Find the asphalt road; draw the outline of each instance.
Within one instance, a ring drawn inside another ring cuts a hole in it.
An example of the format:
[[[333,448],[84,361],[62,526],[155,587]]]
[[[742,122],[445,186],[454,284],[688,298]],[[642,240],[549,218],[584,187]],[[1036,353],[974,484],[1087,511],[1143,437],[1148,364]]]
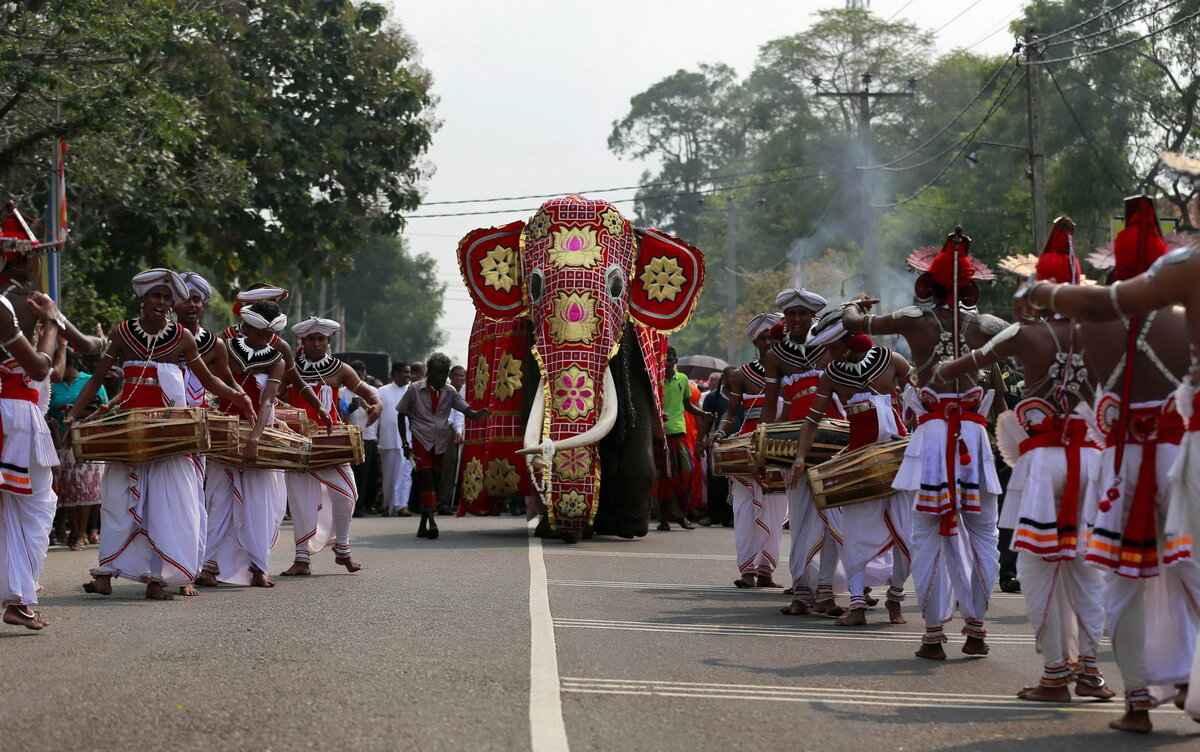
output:
[[[144,601],[140,585],[121,581],[109,599],[80,591],[96,552],[50,551],[40,608],[53,625],[39,634],[7,627],[0,631],[0,663],[8,680],[0,692],[0,730],[8,750],[239,750],[530,749],[530,681],[550,693],[533,711],[539,719],[555,718],[553,698],[558,697],[571,750],[823,749],[828,750],[1051,750],[1200,749],[1200,727],[1170,708],[1153,712],[1157,733],[1147,738],[1112,733],[1105,726],[1121,705],[1077,702],[1063,709],[1014,700],[1014,691],[1036,680],[1040,668],[1020,596],[996,594],[989,623],[991,656],[970,660],[957,651],[962,639],[951,629],[950,660],[939,664],[914,659],[921,622],[913,604],[906,605],[909,625],[886,625],[881,606],[864,629],[840,629],[823,617],[785,617],[777,610],[789,600],[779,592],[733,589],[732,530],[657,531],[641,541],[594,540],[571,546],[549,541],[532,558],[545,565],[555,651],[539,650],[531,661],[531,553],[524,521],[507,518],[441,520],[442,538],[433,542],[416,539],[413,519],[356,519],[352,546],[367,569],[353,576],[333,566],[330,550],[318,556],[312,578],[284,579],[273,591],[226,587],[169,603]],[[288,565],[291,529],[285,526],[272,563],[276,573]],[[1119,688],[1119,678],[1107,652],[1103,669]],[[537,683],[557,668],[558,686]]]

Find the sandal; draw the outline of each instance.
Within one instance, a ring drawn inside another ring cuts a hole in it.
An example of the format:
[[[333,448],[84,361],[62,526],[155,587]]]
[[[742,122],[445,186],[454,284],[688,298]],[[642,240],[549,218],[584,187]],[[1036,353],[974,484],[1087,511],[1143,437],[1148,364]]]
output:
[[[94,544],[99,544],[100,540],[100,536],[97,532],[93,532],[88,534],[87,538],[89,543]]]
[[[87,544],[81,540],[77,540],[69,541],[67,545],[70,551],[83,551],[87,550]]]

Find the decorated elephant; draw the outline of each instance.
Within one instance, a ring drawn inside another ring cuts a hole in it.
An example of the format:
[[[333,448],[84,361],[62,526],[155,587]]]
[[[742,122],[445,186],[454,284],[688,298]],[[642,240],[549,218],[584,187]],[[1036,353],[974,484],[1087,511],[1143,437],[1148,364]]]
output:
[[[685,326],[696,306],[706,272],[700,250],[656,230],[636,228],[611,204],[574,195],[546,201],[529,221],[472,231],[458,245],[460,269],[477,311],[469,353],[467,395],[474,408],[489,407],[491,417],[468,428],[462,471],[463,498],[459,513],[494,514],[512,494],[524,494],[538,511],[544,507],[551,532],[572,543],[591,527],[597,534],[644,535],[648,528],[648,503],[654,479],[653,440],[661,431],[661,387],[666,336]]]

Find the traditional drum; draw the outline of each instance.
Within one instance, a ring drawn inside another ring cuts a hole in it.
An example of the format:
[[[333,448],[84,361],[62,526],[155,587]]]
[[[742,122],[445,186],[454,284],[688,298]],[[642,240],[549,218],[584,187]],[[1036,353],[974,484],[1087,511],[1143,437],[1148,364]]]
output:
[[[757,465],[763,465],[787,468],[793,464],[798,448],[800,433],[805,421],[801,420],[759,425],[755,430],[753,443],[751,451]],[[806,458],[806,468],[821,464],[846,448],[849,443],[849,425],[847,421],[838,419],[823,419],[818,426],[814,440]]]
[[[237,453],[241,451],[240,436],[238,430],[239,420],[237,416],[209,411],[207,417],[210,439],[210,447],[209,454]]]
[[[310,418],[305,410],[291,407],[276,407],[275,412],[276,424],[285,424],[289,430],[302,436],[311,437],[316,431],[318,426],[316,422]]]
[[[247,421],[239,421],[238,426],[239,443],[237,449],[212,454],[213,458],[234,466],[253,469],[299,471],[307,471],[311,450],[311,440],[288,429],[266,428],[259,440],[257,461],[252,465],[245,464],[241,449],[245,447],[253,428]]]
[[[206,412],[203,408],[136,408],[117,412],[91,421],[75,424],[72,428],[72,445],[76,462],[90,462],[103,461],[136,464],[187,454],[206,452],[211,447]]]
[[[323,429],[318,430],[310,438],[312,445],[308,468],[310,470],[332,467],[343,464],[357,465],[365,461],[365,446],[362,436],[362,430],[359,426],[344,424],[334,425],[330,433]]]
[[[806,474],[818,509],[823,509],[875,500],[896,492],[891,485],[902,463],[909,438],[895,441],[871,444],[836,456],[820,465],[808,469]]]
[[[718,477],[754,476],[756,466],[752,450],[754,434],[741,434],[716,440],[711,445],[712,473]]]

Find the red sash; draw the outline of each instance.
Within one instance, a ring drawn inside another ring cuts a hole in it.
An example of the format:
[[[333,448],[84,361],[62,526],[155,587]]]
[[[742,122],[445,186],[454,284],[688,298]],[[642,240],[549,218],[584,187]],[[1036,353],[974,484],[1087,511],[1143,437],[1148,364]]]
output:
[[[256,409],[260,409],[262,393],[254,374],[243,374],[240,378],[235,375],[235,379],[249,398],[251,403]],[[245,414],[240,403],[234,403],[222,398],[218,404],[218,412],[237,415],[244,420],[249,420],[249,416]]]
[[[1087,438],[1087,424],[1082,418],[1051,415],[1027,429],[1031,436],[1020,443],[1019,449],[1022,454],[1036,448],[1062,447],[1065,451],[1067,464],[1067,478],[1058,509],[1056,524],[1060,551],[1074,549],[1078,541],[1078,508],[1081,485],[1081,449],[1086,448],[1100,449],[1099,445]]]
[[[850,433],[847,450],[851,451],[878,442],[880,429],[878,411],[876,405],[870,401],[852,403],[846,407]],[[907,431],[899,417],[899,413],[895,413],[896,417],[897,434],[901,436],[908,436]],[[893,403],[893,413],[895,408]]]
[[[23,373],[11,371],[0,372],[0,399],[22,400],[35,404],[39,403],[40,394],[38,390],[30,386],[27,378]],[[33,491],[30,477],[27,468],[6,467],[0,470],[0,490],[22,495],[31,495]],[[3,422],[0,418],[0,453],[3,453],[4,437]]]
[[[168,407],[168,402],[161,388],[158,384],[158,372],[156,366],[144,366],[126,365],[123,369],[125,385],[122,391],[121,407],[126,409],[135,408],[153,408]]]
[[[1187,428],[1188,432],[1195,432],[1200,431],[1200,390],[1193,395],[1193,412],[1189,420]]]
[[[971,460],[967,447],[961,436],[961,431],[963,420],[987,427],[987,418],[976,411],[982,402],[979,395],[972,392],[965,396],[936,399],[930,396],[928,392],[922,392],[921,404],[928,411],[917,419],[919,426],[934,420],[944,420],[947,424],[945,456],[950,507],[941,517],[940,534],[944,536],[956,536],[958,497],[957,493],[956,459],[964,465],[969,464]]]
[[[317,408],[303,398],[301,390],[297,389],[293,386],[289,386],[287,393],[287,401],[294,407],[301,409],[305,411],[309,419],[319,423],[321,422]],[[332,423],[336,425],[340,423],[340,418],[336,406],[329,412]],[[336,404],[338,396],[336,390],[334,390],[333,400]]]
[[[744,421],[741,429],[740,434],[745,434],[752,433],[761,422],[761,410],[765,403],[765,394],[761,393],[753,395],[743,395],[741,401],[741,407],[750,415],[750,410],[757,408],[757,411],[753,413],[753,417],[747,417]]]

